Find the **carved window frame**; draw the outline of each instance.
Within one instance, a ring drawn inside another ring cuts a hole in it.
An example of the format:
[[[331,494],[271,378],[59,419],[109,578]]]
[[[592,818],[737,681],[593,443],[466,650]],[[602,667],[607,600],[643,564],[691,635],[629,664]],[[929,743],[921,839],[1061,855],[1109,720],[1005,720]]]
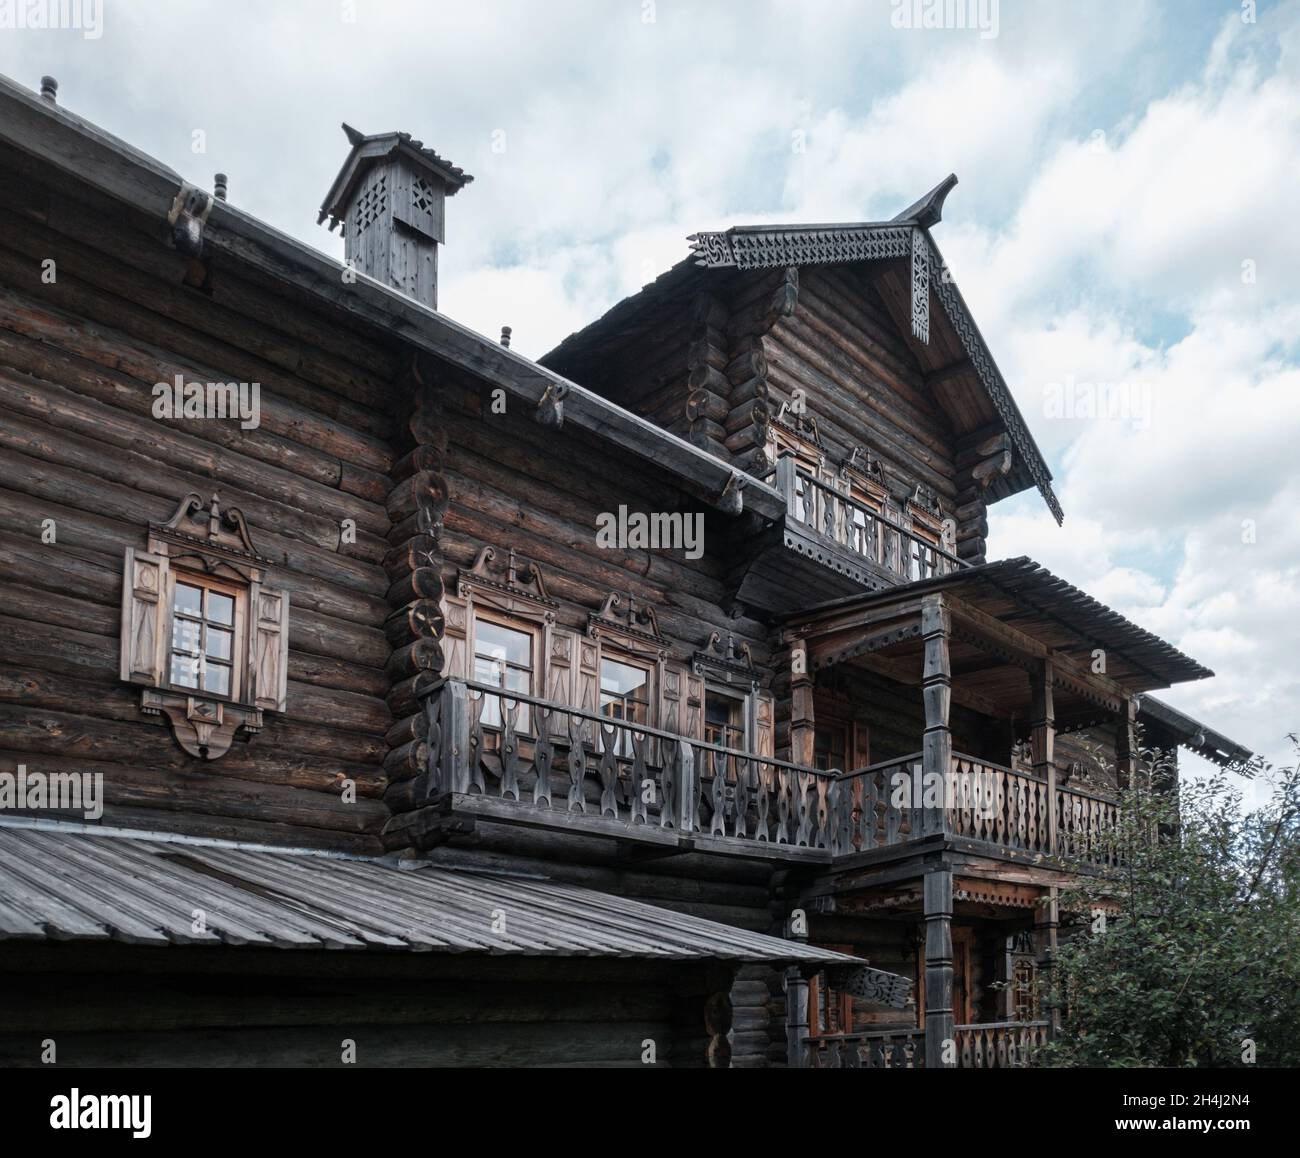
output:
[[[146,549],[127,547],[124,562],[119,676],[125,682],[140,686],[142,713],[167,718],[177,743],[191,756],[212,761],[226,754],[236,737],[247,739],[263,729],[265,712],[285,712],[287,704],[289,593],[268,586],[269,561],[257,554],[241,512],[222,508],[218,494],[207,500],[193,492],[183,496],[169,521],[149,524]],[[200,586],[217,587],[235,596],[230,695],[172,684],[170,679],[176,580],[183,577]]]

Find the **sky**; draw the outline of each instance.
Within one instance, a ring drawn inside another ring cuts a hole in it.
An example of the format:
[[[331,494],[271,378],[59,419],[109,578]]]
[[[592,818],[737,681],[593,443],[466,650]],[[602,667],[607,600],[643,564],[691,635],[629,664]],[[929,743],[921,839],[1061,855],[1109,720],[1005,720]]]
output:
[[[953,171],[960,179],[933,234],[1050,465],[1067,520],[1059,529],[1034,491],[998,503],[991,516],[989,558],[1028,555],[1220,673],[1162,697],[1278,763],[1293,761],[1287,732],[1300,730],[1300,159],[1300,0],[1085,0],[885,0],[478,0],[474,2],[104,0],[92,30],[0,29],[0,72],[36,89],[44,73],[59,79],[59,102],[210,189],[212,173],[228,173],[231,202],[341,259],[341,240],[315,223],[320,204],[347,152],[343,120],[366,132],[407,130],[476,177],[447,207],[447,242],[440,254],[441,309],[490,337],[510,324],[516,350],[537,357],[687,254],[687,234],[739,224],[888,219]],[[1183,754],[1194,775],[1209,765]]]

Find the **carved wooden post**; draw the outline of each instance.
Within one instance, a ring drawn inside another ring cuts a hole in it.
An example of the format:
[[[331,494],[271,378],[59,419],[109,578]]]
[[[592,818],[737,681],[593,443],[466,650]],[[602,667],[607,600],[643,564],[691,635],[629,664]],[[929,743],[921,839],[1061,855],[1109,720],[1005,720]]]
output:
[[[790,646],[791,672],[791,723],[790,727],[791,763],[811,768],[814,762],[815,749],[814,696],[806,640],[794,640]]]
[[[924,810],[924,831],[928,833],[949,831],[948,803],[951,766],[951,737],[949,729],[949,714],[951,694],[951,673],[948,648],[949,616],[942,596],[928,596],[923,602],[921,616],[922,637],[924,642],[924,662],[922,688],[925,718],[922,772],[923,787],[932,791],[935,785],[943,785],[943,796],[937,818],[932,818],[931,809]]]
[[[1128,697],[1122,707],[1117,726],[1116,737],[1116,766],[1117,784],[1120,789],[1126,789],[1132,786],[1137,768],[1139,757],[1135,731],[1137,710],[1137,701],[1132,697]]]
[[[468,693],[466,685],[458,680],[449,680],[443,691],[443,768],[440,788],[442,792],[467,793],[470,780],[469,757],[469,724]]]
[[[924,878],[925,964],[925,1064],[927,1069],[956,1067],[953,997],[954,978],[951,921],[953,902],[953,881],[951,869],[941,868],[926,874]]]
[[[1041,663],[1033,679],[1033,702],[1031,724],[1031,742],[1032,764],[1034,775],[1046,783],[1047,816],[1046,829],[1046,850],[1051,856],[1057,853],[1057,778],[1054,760],[1054,725],[1053,666],[1050,660]]]
[[[790,1069],[808,1069],[809,1003],[809,982],[798,967],[789,967],[786,971],[787,1051],[787,1064]]]
[[[1056,885],[1047,889],[1035,915],[1035,928],[1038,956],[1038,965],[1044,998],[1046,1019],[1049,1023],[1049,1036],[1055,1036],[1060,1028],[1060,1011],[1052,992],[1054,962],[1056,952],[1059,921],[1059,894]]]
[[[796,465],[794,456],[790,454],[782,454],[778,459],[775,473],[776,487],[786,500],[787,514],[790,518],[797,520],[798,516],[796,506],[797,499],[796,490]]]

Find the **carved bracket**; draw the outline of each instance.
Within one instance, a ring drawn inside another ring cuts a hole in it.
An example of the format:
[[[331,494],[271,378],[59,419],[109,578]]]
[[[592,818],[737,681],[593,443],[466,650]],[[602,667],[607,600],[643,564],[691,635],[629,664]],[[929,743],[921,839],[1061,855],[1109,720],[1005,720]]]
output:
[[[189,755],[206,760],[217,760],[228,751],[236,734],[242,727],[250,736],[261,730],[264,718],[260,709],[173,691],[146,689],[143,694],[142,710],[145,715],[164,715],[169,721],[176,741]]]
[[[168,220],[172,227],[172,238],[175,248],[188,256],[195,257],[202,251],[204,226],[213,204],[212,195],[187,183],[183,183],[174,200],[168,215]]]

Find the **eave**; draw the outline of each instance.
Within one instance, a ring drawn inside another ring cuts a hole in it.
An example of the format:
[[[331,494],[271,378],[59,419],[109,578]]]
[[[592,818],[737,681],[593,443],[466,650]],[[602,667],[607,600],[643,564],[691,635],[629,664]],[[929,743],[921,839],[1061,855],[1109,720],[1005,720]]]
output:
[[[253,270],[286,293],[307,295],[331,310],[340,310],[420,351],[458,366],[524,404],[536,408],[549,389],[565,389],[564,423],[618,447],[667,472],[683,490],[710,507],[734,512],[722,494],[741,481],[745,509],[773,522],[784,517],[785,503],[775,489],[591,391],[385,285],[351,271],[346,282],[343,263],[275,229],[227,201],[213,200],[203,228],[204,257],[217,263],[227,260]],[[0,76],[0,141],[40,160],[59,172],[164,224],[181,191],[193,189],[176,172],[89,122]]]

